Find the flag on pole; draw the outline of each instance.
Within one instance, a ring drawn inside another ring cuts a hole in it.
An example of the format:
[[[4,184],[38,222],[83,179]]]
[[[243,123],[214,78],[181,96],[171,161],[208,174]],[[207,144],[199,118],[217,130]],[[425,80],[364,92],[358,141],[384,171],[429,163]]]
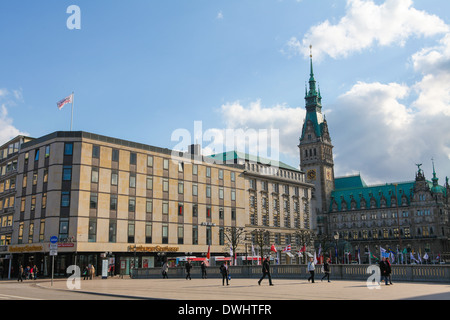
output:
[[[65,105],[73,102],[73,93],[67,97],[63,99],[58,102],[57,101],[57,106],[60,111],[64,106]]]
[[[301,248],[300,252],[306,252],[306,245],[305,245]]]
[[[255,249],[253,243],[252,244],[252,256],[256,256],[256,254]]]
[[[314,251],[314,264],[317,264],[318,263],[315,249]]]
[[[283,252],[290,252],[291,250],[291,245],[290,244],[286,246],[283,250]]]
[[[382,258],[384,257],[385,258],[389,256],[386,254],[386,249],[385,249],[381,247],[380,248],[380,257]]]
[[[206,257],[209,261],[210,257],[210,246],[209,244],[207,253]]]
[[[423,257],[424,260],[428,260],[429,256],[428,257],[427,251]]]

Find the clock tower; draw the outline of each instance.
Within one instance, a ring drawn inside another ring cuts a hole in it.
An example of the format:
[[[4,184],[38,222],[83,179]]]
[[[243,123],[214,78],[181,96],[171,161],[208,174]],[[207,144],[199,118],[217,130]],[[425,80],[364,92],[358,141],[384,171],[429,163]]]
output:
[[[327,123],[322,111],[322,98],[320,92],[320,88],[316,90],[316,82],[314,76],[312,58],[312,53],[310,59],[310,68],[309,91],[305,87],[306,114],[301,134],[299,147],[300,155],[300,167],[306,174],[307,182],[315,185],[314,196],[312,205],[313,211],[313,227],[319,234],[328,232],[326,227],[327,223],[325,214],[329,211],[331,193],[334,189],[334,172],[333,149]]]

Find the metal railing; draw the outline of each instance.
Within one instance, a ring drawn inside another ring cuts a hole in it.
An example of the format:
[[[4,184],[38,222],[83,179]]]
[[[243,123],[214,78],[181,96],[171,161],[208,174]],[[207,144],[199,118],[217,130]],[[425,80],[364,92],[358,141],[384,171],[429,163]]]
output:
[[[392,271],[391,275],[393,281],[412,282],[425,282],[450,283],[450,265],[392,265]],[[371,274],[366,272],[369,265],[340,264],[330,266],[331,271],[330,276],[330,280],[351,280],[366,281]],[[271,265],[271,276],[275,279],[308,279],[309,273],[306,269],[306,265]],[[251,278],[258,279],[262,274],[262,266],[229,266],[231,278]],[[162,278],[162,276],[160,268],[141,268],[137,269],[132,269],[130,276],[135,279],[153,279]],[[169,278],[186,278],[186,273],[183,267],[169,268],[168,275]],[[222,278],[218,266],[207,267],[207,278]],[[202,278],[201,267],[192,267],[191,272],[191,278]],[[324,274],[321,270],[321,265],[316,265],[316,279],[320,279]]]

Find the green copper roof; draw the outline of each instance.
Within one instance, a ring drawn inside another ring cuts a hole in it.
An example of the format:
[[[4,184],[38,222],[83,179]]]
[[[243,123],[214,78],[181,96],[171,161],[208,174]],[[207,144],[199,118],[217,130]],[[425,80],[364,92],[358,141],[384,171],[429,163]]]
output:
[[[273,160],[258,156],[256,156],[241,152],[237,151],[230,151],[226,152],[208,156],[208,157],[222,161],[225,163],[237,163],[234,161],[239,159],[272,166],[277,167],[288,170],[299,172],[302,172],[296,168],[286,164],[280,161]]]
[[[360,188],[367,187],[366,183],[365,182],[359,174],[358,175],[342,177],[339,177],[335,178],[335,188],[336,190],[340,189],[355,188]]]

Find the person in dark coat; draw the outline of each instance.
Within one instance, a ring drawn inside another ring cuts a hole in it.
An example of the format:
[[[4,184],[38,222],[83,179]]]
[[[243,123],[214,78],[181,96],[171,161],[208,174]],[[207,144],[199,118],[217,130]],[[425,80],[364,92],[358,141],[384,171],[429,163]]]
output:
[[[202,261],[201,266],[202,275],[202,279],[207,279],[206,264],[204,261]]]
[[[389,258],[386,258],[387,270],[387,277],[389,281],[389,284],[392,285],[391,276],[392,271],[391,266],[391,264]]]
[[[379,265],[381,274],[381,278],[385,280],[385,284],[388,285],[388,278],[390,267],[390,265],[386,262],[386,258],[384,257],[383,256],[382,260]]]
[[[327,277],[328,282],[330,282],[330,258],[327,258],[323,265],[323,270],[325,274],[324,275],[321,280],[322,282],[323,280],[323,279]]]
[[[189,277],[189,280],[191,280],[190,269],[191,271],[192,266],[190,262],[189,263],[189,259],[186,263],[185,268],[187,274],[186,277],[186,281]]]
[[[228,280],[228,276],[229,274],[228,269],[228,265],[225,263],[223,261],[220,267],[220,272],[222,275],[222,283],[224,287],[225,281],[226,279],[227,286],[229,285]]]
[[[266,277],[266,275],[268,276],[269,280],[269,285],[272,286],[274,286],[273,285],[270,273],[270,264],[269,257],[266,257],[266,258],[263,263],[262,270],[263,274],[259,281],[258,280],[258,285],[261,285],[262,280]]]

